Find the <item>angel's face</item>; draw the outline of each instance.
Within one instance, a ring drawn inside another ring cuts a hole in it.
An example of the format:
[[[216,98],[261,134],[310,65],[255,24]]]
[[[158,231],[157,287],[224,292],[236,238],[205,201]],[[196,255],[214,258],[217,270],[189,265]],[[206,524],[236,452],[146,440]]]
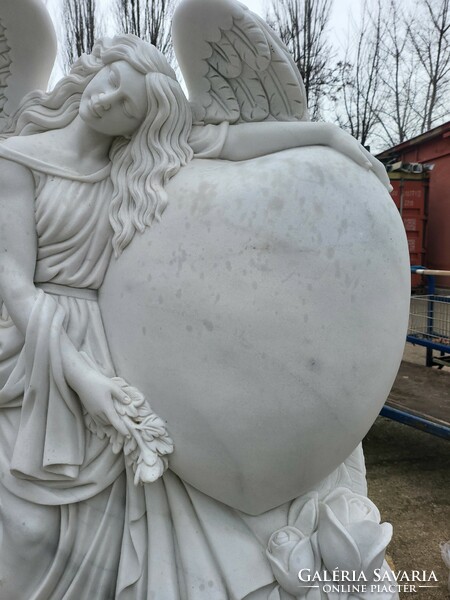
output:
[[[145,118],[148,108],[148,104],[145,80],[145,75],[140,73],[124,60],[120,60],[107,65],[100,70],[85,88],[80,103],[79,114],[83,121],[92,129],[106,135],[115,136],[129,136],[138,128]]]

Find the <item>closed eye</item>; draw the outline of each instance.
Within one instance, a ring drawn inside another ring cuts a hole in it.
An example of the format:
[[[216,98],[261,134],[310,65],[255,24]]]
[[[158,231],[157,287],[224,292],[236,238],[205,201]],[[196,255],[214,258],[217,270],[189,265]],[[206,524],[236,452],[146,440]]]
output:
[[[120,83],[117,75],[111,67],[109,70],[109,75],[108,79],[110,84],[115,88],[117,89],[118,88]]]
[[[126,116],[130,118],[134,118],[135,116],[133,109],[130,103],[126,100],[124,100],[122,105],[123,107],[123,111]]]

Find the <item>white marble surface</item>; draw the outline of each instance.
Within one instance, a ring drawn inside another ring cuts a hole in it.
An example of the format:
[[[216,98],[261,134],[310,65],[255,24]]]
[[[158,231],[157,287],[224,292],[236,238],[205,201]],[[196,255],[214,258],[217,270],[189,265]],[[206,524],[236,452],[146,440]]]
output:
[[[333,600],[323,581],[314,590],[301,586],[299,570],[332,570],[340,581],[361,570],[373,582],[393,532],[366,494],[365,468],[360,443],[387,397],[401,358],[409,305],[409,265],[406,238],[400,217],[386,190],[386,169],[346,133],[329,124],[308,122],[305,89],[294,63],[272,30],[235,0],[184,0],[174,19],[174,37],[192,97],[190,105],[166,60],[155,48],[130,34],[98,41],[49,95],[35,95],[22,106],[14,136],[0,143],[0,521],[0,596],[10,600],[39,599],[192,600]],[[36,44],[36,58],[44,73],[48,60],[39,57],[32,14],[24,12],[21,33],[10,37],[11,85],[20,53]],[[19,80],[32,86],[40,72],[26,58]],[[14,5],[0,1],[0,19],[5,26]],[[376,594],[376,600],[394,600],[396,592]],[[343,590],[340,599],[368,598]],[[26,6],[43,9],[35,0]]]
[[[383,405],[395,377],[401,358],[407,323],[409,295],[408,251],[402,223],[390,196],[375,176],[332,150],[318,147],[292,150],[241,163],[195,160],[168,184],[169,204],[161,221],[137,237],[120,258],[111,265],[99,297],[113,359],[120,374],[143,391],[157,413],[165,419],[176,446],[169,465],[182,478],[204,492],[236,508],[256,515],[303,493],[338,466],[360,442]]]

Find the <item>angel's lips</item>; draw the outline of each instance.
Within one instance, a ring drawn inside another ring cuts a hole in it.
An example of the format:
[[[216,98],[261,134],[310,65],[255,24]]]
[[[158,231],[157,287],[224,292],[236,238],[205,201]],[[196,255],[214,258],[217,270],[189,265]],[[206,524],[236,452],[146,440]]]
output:
[[[259,514],[308,491],[343,462],[366,434],[388,395],[403,353],[409,308],[409,256],[403,225],[392,199],[375,175],[327,147],[308,147],[241,162],[194,160],[168,183],[169,204],[160,222],[135,238],[120,259],[112,262],[99,298],[110,347],[118,372],[152,399],[152,407],[165,422],[176,447],[168,466],[180,476],[206,494],[245,512]]]

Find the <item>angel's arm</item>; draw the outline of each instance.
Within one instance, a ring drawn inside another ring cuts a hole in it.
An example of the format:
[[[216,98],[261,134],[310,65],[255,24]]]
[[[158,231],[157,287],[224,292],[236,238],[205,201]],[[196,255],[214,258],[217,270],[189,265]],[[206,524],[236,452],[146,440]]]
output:
[[[230,125],[225,141],[221,151],[220,158],[227,160],[240,161],[258,157],[284,150],[303,146],[322,145],[328,146],[344,154],[358,164],[368,169],[372,169],[383,184],[389,189],[390,187],[389,180],[384,166],[363,147],[358,141],[338,127],[329,123],[296,121],[290,122],[268,121]]]
[[[37,291],[33,283],[37,244],[34,217],[34,184],[32,176],[28,169],[17,164],[3,159],[0,162],[0,273],[0,295],[14,323],[21,333],[25,336],[32,309],[37,297]]]
[[[28,168],[0,158],[0,295],[14,324],[25,338],[32,312],[39,293],[34,283],[34,276],[37,253],[37,237],[35,227],[34,202],[34,180]],[[88,366],[86,362],[73,345],[64,330],[61,334],[61,352],[65,377],[70,386],[79,394],[81,400],[91,415],[110,422],[122,433],[127,434],[111,403],[111,394],[122,395],[122,391],[108,379]]]

